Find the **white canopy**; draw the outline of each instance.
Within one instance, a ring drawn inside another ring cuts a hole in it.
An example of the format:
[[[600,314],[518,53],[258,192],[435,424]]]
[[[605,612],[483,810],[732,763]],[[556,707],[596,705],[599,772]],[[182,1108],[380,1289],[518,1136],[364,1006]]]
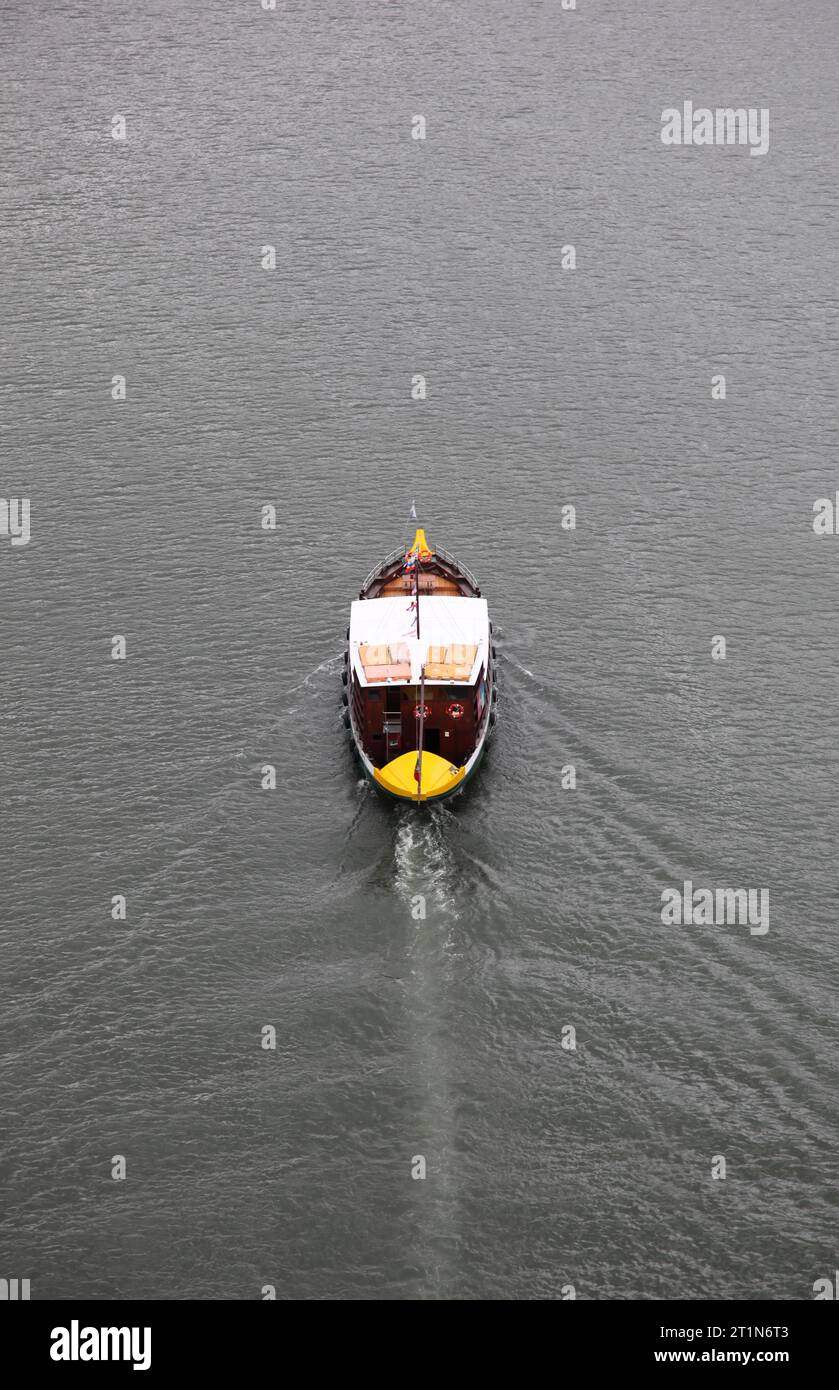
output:
[[[420,595],[420,640],[416,636],[415,612],[410,606],[413,601],[410,595],[402,595],[352,602],[350,626],[350,660],[355,674],[363,686],[369,684],[359,652],[360,647],[390,647],[392,663],[401,670],[398,677],[375,681],[375,684],[419,684],[422,665],[429,662],[429,648],[437,649],[433,659],[441,660],[439,649],[477,648],[468,678],[459,683],[473,684],[481,667],[488,665],[489,627],[486,599],[455,596]],[[410,665],[410,677],[407,672],[408,661]]]

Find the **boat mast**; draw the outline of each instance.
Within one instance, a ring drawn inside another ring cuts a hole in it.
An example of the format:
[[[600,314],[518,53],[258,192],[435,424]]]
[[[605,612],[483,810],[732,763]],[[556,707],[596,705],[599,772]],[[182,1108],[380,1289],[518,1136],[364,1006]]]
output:
[[[417,783],[417,801],[421,802],[421,785],[425,708],[424,692],[425,684],[425,663],[421,667],[418,713],[417,761],[415,771],[415,776]],[[418,643],[420,638],[420,592],[419,579],[422,544],[418,543],[418,538],[422,533],[424,545],[424,534],[417,528],[415,535],[416,550],[413,556],[414,585],[413,590],[416,636]],[[412,500],[410,519],[414,524],[418,521],[415,504]]]
[[[416,774],[417,786],[417,801],[421,801],[421,781],[423,738],[425,711],[424,694],[425,668],[423,663],[421,670],[421,675],[419,701],[419,720]]]

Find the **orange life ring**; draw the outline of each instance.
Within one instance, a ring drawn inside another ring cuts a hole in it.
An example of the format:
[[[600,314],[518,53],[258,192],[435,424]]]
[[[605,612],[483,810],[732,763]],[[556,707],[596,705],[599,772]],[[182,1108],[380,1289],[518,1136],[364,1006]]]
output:
[[[465,712],[463,704],[458,701],[453,701],[448,704],[446,711],[447,715],[452,719],[456,720],[462,718]]]

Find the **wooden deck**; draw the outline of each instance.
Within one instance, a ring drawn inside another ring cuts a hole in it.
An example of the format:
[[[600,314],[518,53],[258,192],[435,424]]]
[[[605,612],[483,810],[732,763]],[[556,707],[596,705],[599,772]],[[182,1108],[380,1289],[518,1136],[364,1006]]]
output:
[[[422,596],[426,594],[445,595],[461,595],[461,587],[453,580],[438,574],[421,574],[419,581],[419,592]],[[387,581],[382,587],[380,597],[395,596],[403,594],[411,595],[414,591],[414,581],[411,575],[406,574]]]

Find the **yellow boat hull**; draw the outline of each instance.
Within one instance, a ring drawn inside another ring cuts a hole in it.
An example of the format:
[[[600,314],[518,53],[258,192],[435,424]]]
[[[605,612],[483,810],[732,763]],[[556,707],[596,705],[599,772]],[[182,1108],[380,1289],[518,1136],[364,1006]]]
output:
[[[425,802],[450,795],[464,780],[466,772],[465,767],[456,767],[446,759],[430,752],[423,752],[421,766],[421,783],[416,780],[417,756],[416,750],[398,756],[382,768],[373,768],[373,777],[380,788],[394,797],[413,802]]]

